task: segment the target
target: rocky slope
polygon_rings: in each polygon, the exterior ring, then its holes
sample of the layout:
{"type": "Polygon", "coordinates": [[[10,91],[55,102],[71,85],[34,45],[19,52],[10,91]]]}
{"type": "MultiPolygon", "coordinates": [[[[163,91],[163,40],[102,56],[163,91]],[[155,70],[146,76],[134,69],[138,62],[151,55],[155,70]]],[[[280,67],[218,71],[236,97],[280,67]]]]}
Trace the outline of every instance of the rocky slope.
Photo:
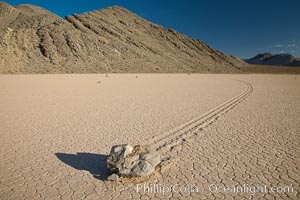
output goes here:
{"type": "Polygon", "coordinates": [[[44,9],[33,5],[19,5],[14,7],[0,1],[0,73],[94,73],[119,72],[240,72],[240,66],[247,65],[243,61],[213,49],[203,42],[189,37],[175,31],[150,22],[121,7],[115,6],[83,14],[74,14],[63,19],[44,9]]]}
{"type": "Polygon", "coordinates": [[[298,58],[296,58],[289,54],[280,54],[262,53],[264,54],[259,54],[249,59],[246,59],[245,61],[250,64],[267,65],[286,66],[300,66],[300,59],[298,58]]]}

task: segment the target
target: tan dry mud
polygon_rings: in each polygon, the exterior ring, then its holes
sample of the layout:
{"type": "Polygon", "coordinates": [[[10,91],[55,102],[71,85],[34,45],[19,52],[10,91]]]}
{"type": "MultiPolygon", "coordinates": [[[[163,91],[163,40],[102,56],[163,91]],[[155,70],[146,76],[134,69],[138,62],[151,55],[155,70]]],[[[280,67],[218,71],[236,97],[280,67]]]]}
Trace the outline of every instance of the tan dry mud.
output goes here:
{"type": "Polygon", "coordinates": [[[299,135],[300,125],[300,75],[232,75],[164,74],[160,75],[142,74],[114,74],[107,77],[102,75],[0,75],[0,139],[0,199],[82,199],[156,199],[190,199],[194,198],[221,199],[261,198],[268,199],[299,199],[300,167],[300,139],[299,135]],[[116,183],[105,181],[106,175],[105,159],[112,145],[121,143],[142,144],[155,144],[163,155],[171,156],[172,164],[167,166],[162,173],[157,173],[144,182],[134,182],[116,183]],[[258,192],[251,196],[251,192],[223,192],[209,191],[209,186],[214,190],[212,184],[229,187],[255,184],[261,186],[293,186],[293,192],[258,192]],[[138,183],[149,187],[159,183],[160,188],[174,185],[183,186],[187,184],[196,184],[199,192],[179,191],[161,193],[137,191],[138,183]]]}

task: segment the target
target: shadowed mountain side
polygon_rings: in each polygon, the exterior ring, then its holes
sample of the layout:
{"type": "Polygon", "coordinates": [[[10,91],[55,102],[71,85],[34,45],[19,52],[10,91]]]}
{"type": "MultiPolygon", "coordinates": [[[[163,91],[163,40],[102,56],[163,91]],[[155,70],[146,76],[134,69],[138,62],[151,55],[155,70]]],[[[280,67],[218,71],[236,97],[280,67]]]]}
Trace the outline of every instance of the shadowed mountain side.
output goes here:
{"type": "Polygon", "coordinates": [[[159,25],[150,22],[123,8],[115,6],[82,14],[74,14],[63,19],[44,9],[33,5],[19,5],[15,7],[0,2],[0,73],[72,73],[137,72],[213,72],[228,73],[240,71],[240,66],[247,65],[244,61],[215,50],[200,40],[193,39],[172,29],[165,28],[159,25]]]}
{"type": "Polygon", "coordinates": [[[262,53],[264,54],[259,54],[249,59],[245,59],[246,62],[250,64],[263,65],[283,66],[300,66],[300,58],[296,58],[289,54],[280,54],[262,53]]]}
{"type": "Polygon", "coordinates": [[[78,152],[77,154],[57,153],[55,154],[59,160],[60,160],[66,164],[78,170],[85,170],[91,173],[95,178],[103,180],[106,180],[108,174],[106,161],[107,159],[107,155],[88,153],[82,152],[78,152]]]}

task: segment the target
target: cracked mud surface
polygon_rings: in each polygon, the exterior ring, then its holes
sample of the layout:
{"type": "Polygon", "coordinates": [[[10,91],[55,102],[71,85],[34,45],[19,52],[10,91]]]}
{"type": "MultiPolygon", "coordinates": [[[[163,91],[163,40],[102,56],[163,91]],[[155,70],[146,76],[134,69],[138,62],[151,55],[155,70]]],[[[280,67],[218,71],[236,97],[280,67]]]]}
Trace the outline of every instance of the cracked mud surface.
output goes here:
{"type": "Polygon", "coordinates": [[[300,125],[299,121],[300,109],[300,76],[290,75],[182,75],[169,74],[159,75],[126,75],[67,75],[24,75],[0,76],[0,123],[1,127],[0,134],[0,199],[150,199],[220,199],[224,198],[229,199],[299,199],[300,165],[300,125]],[[105,160],[111,146],[119,143],[144,144],[154,144],[164,156],[170,156],[172,162],[167,169],[155,174],[142,182],[111,182],[105,181],[107,174],[105,160]],[[293,192],[256,193],[254,196],[249,193],[212,192],[207,189],[213,184],[218,186],[251,185],[256,184],[270,186],[293,186],[293,192]],[[164,186],[196,184],[200,192],[151,192],[137,191],[137,184],[157,184],[164,186]]]}

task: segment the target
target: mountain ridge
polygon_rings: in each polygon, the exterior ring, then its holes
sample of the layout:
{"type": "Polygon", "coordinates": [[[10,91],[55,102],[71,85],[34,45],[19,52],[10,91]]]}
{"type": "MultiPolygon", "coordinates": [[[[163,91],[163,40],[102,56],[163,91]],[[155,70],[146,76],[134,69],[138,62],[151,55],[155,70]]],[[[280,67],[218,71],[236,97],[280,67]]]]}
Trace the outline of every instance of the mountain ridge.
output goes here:
{"type": "Polygon", "coordinates": [[[191,38],[172,29],[149,22],[128,10],[119,6],[114,6],[81,14],[75,14],[62,18],[40,7],[26,4],[14,6],[1,2],[0,4],[0,73],[91,73],[132,72],[161,72],[166,73],[171,72],[226,73],[239,72],[241,66],[247,65],[244,61],[216,50],[200,40],[191,38]]]}
{"type": "Polygon", "coordinates": [[[267,53],[260,53],[253,57],[249,59],[245,59],[244,61],[250,64],[263,65],[267,65],[286,66],[300,66],[300,58],[296,58],[290,54],[275,54],[269,53],[265,52],[267,53]]]}

